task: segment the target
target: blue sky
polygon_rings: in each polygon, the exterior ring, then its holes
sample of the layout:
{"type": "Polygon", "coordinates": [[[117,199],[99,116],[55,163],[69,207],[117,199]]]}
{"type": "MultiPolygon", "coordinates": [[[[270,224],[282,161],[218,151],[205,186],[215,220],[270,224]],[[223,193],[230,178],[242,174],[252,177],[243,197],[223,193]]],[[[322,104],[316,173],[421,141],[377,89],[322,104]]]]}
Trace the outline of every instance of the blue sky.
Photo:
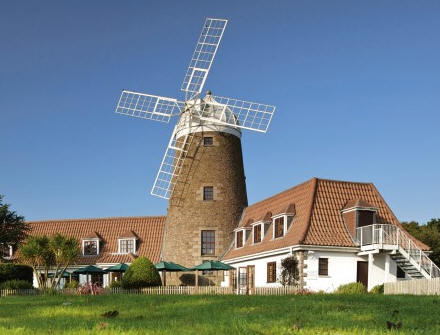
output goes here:
{"type": "Polygon", "coordinates": [[[166,214],[166,201],[150,196],[149,192],[169,138],[172,125],[125,117],[113,112],[122,88],[167,96],[183,98],[179,88],[205,17],[226,18],[230,20],[205,87],[215,94],[276,105],[277,110],[267,135],[245,131],[243,138],[244,160],[250,204],[315,176],[333,179],[374,182],[399,219],[424,222],[433,217],[440,217],[440,36],[440,1],[204,1],[56,1],[0,2],[0,138],[2,157],[0,161],[0,191],[13,208],[30,220],[56,218],[152,215],[166,214]]]}

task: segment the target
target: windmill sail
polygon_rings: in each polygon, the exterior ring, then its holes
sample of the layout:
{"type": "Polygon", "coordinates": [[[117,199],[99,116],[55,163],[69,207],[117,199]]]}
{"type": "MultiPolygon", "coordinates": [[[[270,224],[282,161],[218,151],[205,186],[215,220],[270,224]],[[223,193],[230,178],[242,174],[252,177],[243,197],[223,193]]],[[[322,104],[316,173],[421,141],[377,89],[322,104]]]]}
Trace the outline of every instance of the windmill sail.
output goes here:
{"type": "Polygon", "coordinates": [[[116,113],[122,114],[135,117],[168,123],[172,115],[178,115],[184,103],[172,98],[170,98],[123,90],[116,109],[116,113]]]}
{"type": "Polygon", "coordinates": [[[273,115],[275,111],[275,106],[252,102],[229,98],[213,96],[207,95],[204,99],[206,103],[199,113],[200,120],[209,121],[218,124],[222,124],[265,133],[269,126],[273,115]],[[212,110],[215,110],[215,115],[212,114],[212,110]],[[211,108],[212,105],[216,108],[211,108]]]}
{"type": "Polygon", "coordinates": [[[215,56],[227,24],[227,20],[219,19],[207,18],[204,25],[193,54],[188,68],[181,87],[181,90],[186,92],[186,100],[192,99],[196,95],[201,93],[215,56]]]}
{"type": "Polygon", "coordinates": [[[155,181],[151,190],[151,194],[158,197],[166,199],[170,198],[175,186],[187,153],[193,137],[193,134],[188,134],[178,137],[176,136],[177,130],[177,124],[174,129],[158,172],[155,181]]]}

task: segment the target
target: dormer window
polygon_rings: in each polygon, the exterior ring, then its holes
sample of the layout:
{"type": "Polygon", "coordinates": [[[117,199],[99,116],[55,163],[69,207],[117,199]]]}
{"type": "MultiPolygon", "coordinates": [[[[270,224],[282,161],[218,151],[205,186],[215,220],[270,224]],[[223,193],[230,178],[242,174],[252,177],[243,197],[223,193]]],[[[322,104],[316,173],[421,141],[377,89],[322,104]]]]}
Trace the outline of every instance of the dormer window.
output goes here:
{"type": "Polygon", "coordinates": [[[99,254],[99,240],[97,239],[86,239],[82,241],[83,251],[83,255],[86,256],[95,256],[99,254]]]}
{"type": "Polygon", "coordinates": [[[3,259],[11,259],[13,255],[13,251],[12,246],[7,245],[5,246],[1,246],[0,249],[1,254],[0,255],[0,260],[3,259]]]}
{"type": "Polygon", "coordinates": [[[244,235],[243,230],[241,230],[236,232],[236,248],[241,248],[243,245],[243,237],[244,235]]]}
{"type": "Polygon", "coordinates": [[[261,242],[262,238],[262,224],[258,224],[253,227],[253,240],[254,244],[259,243],[261,242]]]}
{"type": "Polygon", "coordinates": [[[123,254],[135,253],[136,248],[135,247],[135,239],[133,238],[125,239],[119,239],[119,248],[118,253],[123,254]]]}
{"type": "Polygon", "coordinates": [[[283,216],[276,218],[274,221],[274,238],[279,238],[284,236],[284,216],[283,216]]]}

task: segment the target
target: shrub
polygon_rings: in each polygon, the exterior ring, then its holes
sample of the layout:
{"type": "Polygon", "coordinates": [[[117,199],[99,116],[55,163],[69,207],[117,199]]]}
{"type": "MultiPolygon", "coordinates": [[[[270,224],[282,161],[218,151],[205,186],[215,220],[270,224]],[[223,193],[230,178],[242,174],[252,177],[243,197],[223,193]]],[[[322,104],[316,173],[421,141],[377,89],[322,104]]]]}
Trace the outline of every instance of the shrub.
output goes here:
{"type": "Polygon", "coordinates": [[[362,283],[356,282],[352,282],[354,283],[350,283],[339,286],[336,292],[336,293],[341,294],[363,294],[367,292],[366,288],[365,287],[362,283]]]}
{"type": "Polygon", "coordinates": [[[10,280],[0,283],[0,289],[8,290],[11,289],[13,290],[18,289],[32,289],[33,287],[32,283],[29,282],[25,280],[10,280]]]}
{"type": "Polygon", "coordinates": [[[66,284],[64,288],[69,289],[77,289],[79,285],[78,281],[72,280],[72,281],[66,284]]]}
{"type": "Polygon", "coordinates": [[[127,270],[122,278],[122,286],[124,289],[141,288],[161,285],[161,279],[157,270],[149,259],[145,257],[139,257],[131,264],[127,270]]]}
{"type": "Polygon", "coordinates": [[[384,292],[384,286],[383,284],[381,285],[377,285],[373,287],[370,291],[370,293],[375,294],[383,294],[384,292]]]}
{"type": "Polygon", "coordinates": [[[83,285],[78,287],[77,292],[82,295],[100,295],[105,293],[105,289],[95,284],[89,283],[87,283],[83,285]]]}
{"type": "Polygon", "coordinates": [[[32,284],[33,280],[33,271],[32,267],[25,265],[21,265],[9,263],[0,264],[0,283],[12,280],[19,280],[26,281],[32,284]]]}
{"type": "Polygon", "coordinates": [[[120,280],[118,281],[112,281],[109,286],[111,288],[121,288],[122,285],[120,280]]]}

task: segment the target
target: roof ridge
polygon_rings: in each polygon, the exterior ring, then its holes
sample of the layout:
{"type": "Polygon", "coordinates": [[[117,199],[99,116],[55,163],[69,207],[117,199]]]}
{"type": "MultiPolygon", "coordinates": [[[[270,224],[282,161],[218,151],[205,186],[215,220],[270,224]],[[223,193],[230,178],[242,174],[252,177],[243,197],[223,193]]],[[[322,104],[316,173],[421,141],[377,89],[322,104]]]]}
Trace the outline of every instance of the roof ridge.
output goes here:
{"type": "Polygon", "coordinates": [[[30,221],[26,221],[26,223],[42,223],[61,222],[65,222],[82,221],[82,222],[86,221],[107,220],[129,219],[137,219],[158,218],[166,218],[166,215],[159,215],[157,216],[133,216],[111,217],[105,217],[83,218],[78,218],[56,219],[40,220],[30,221]]]}
{"type": "Polygon", "coordinates": [[[331,182],[340,183],[357,184],[370,185],[374,185],[374,183],[370,182],[361,182],[355,181],[339,180],[333,179],[321,178],[315,177],[318,181],[322,181],[331,182]]]}

